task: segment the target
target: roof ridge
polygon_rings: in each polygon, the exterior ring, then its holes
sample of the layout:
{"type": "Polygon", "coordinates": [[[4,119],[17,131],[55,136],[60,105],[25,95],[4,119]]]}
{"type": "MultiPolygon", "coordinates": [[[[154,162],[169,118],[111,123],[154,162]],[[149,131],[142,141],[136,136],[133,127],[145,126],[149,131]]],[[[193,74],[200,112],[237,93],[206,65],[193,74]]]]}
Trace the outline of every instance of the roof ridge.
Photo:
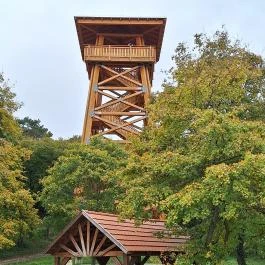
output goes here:
{"type": "MultiPolygon", "coordinates": [[[[84,211],[88,213],[88,214],[91,213],[92,213],[105,216],[111,216],[119,218],[119,215],[117,214],[102,212],[87,210],[82,210],[84,211]]],[[[165,220],[163,220],[156,218],[151,218],[147,220],[143,220],[143,224],[145,222],[150,222],[150,220],[154,221],[155,222],[161,222],[165,223],[165,220]]],[[[124,220],[128,220],[132,221],[135,219],[125,218],[124,219],[124,220]]]]}

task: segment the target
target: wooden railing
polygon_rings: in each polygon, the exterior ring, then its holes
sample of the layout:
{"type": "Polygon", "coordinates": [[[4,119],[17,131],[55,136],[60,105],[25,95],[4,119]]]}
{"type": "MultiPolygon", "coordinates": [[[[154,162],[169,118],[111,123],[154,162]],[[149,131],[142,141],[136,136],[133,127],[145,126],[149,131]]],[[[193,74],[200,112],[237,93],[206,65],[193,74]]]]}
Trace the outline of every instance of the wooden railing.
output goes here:
{"type": "Polygon", "coordinates": [[[128,61],[137,62],[155,62],[156,60],[156,48],[152,46],[125,46],[105,45],[99,46],[93,45],[89,45],[84,47],[84,60],[87,61],[115,61],[130,62],[128,61]]]}

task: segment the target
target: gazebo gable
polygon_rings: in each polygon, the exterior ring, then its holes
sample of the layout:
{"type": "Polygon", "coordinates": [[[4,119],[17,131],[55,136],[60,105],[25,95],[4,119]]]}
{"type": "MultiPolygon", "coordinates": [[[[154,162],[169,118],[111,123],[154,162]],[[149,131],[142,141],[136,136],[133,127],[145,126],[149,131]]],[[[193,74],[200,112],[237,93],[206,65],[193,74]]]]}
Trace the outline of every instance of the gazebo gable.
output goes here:
{"type": "Polygon", "coordinates": [[[46,253],[51,254],[55,256],[66,257],[85,257],[89,256],[94,257],[98,257],[121,256],[128,251],[116,240],[101,226],[96,222],[84,211],[82,211],[62,232],[57,238],[49,247],[46,253]]]}

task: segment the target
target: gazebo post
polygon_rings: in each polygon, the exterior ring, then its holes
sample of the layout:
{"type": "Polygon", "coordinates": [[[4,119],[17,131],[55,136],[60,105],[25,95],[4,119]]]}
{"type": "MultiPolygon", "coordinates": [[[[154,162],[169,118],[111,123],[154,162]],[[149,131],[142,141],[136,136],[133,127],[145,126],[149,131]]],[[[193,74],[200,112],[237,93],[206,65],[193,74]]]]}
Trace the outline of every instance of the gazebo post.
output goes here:
{"type": "Polygon", "coordinates": [[[127,254],[123,254],[123,265],[129,265],[129,256],[127,254]]]}
{"type": "Polygon", "coordinates": [[[54,265],[60,265],[60,257],[55,256],[54,259],[54,265]]]}

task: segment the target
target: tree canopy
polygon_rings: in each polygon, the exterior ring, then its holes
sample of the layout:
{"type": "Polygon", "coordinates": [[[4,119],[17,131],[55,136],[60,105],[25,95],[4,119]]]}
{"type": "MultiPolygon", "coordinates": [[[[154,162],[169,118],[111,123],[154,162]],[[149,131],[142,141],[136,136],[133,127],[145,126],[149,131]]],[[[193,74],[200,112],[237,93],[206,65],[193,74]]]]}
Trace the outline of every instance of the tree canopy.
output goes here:
{"type": "Polygon", "coordinates": [[[42,125],[41,126],[41,122],[39,119],[35,120],[32,119],[28,117],[24,117],[23,119],[17,119],[17,120],[19,124],[22,129],[24,136],[26,136],[37,139],[48,137],[52,137],[53,134],[46,128],[42,125]]]}
{"type": "Polygon", "coordinates": [[[115,185],[106,179],[108,172],[120,167],[126,162],[126,154],[120,146],[111,142],[98,139],[94,139],[89,146],[83,145],[79,143],[74,144],[60,156],[53,166],[49,169],[48,174],[42,181],[43,187],[43,191],[40,199],[48,214],[46,218],[47,223],[52,222],[54,230],[61,229],[76,213],[82,209],[86,209],[111,212],[115,211],[115,199],[119,192],[115,185]]]}
{"type": "Polygon", "coordinates": [[[264,175],[265,165],[263,161],[265,152],[264,87],[264,63],[261,57],[251,52],[238,41],[232,41],[227,32],[222,30],[209,37],[203,34],[195,34],[194,39],[194,46],[190,49],[182,43],[178,45],[174,57],[175,67],[169,70],[167,80],[164,84],[164,91],[156,95],[148,108],[149,114],[149,124],[139,139],[135,139],[131,148],[127,166],[113,174],[125,191],[118,206],[122,216],[135,217],[140,220],[154,216],[165,216],[169,226],[179,233],[184,233],[191,236],[186,258],[197,264],[217,264],[224,256],[236,253],[239,264],[245,264],[245,249],[250,252],[255,249],[259,254],[264,255],[262,242],[259,246],[253,242],[253,238],[264,237],[264,175]]]}

